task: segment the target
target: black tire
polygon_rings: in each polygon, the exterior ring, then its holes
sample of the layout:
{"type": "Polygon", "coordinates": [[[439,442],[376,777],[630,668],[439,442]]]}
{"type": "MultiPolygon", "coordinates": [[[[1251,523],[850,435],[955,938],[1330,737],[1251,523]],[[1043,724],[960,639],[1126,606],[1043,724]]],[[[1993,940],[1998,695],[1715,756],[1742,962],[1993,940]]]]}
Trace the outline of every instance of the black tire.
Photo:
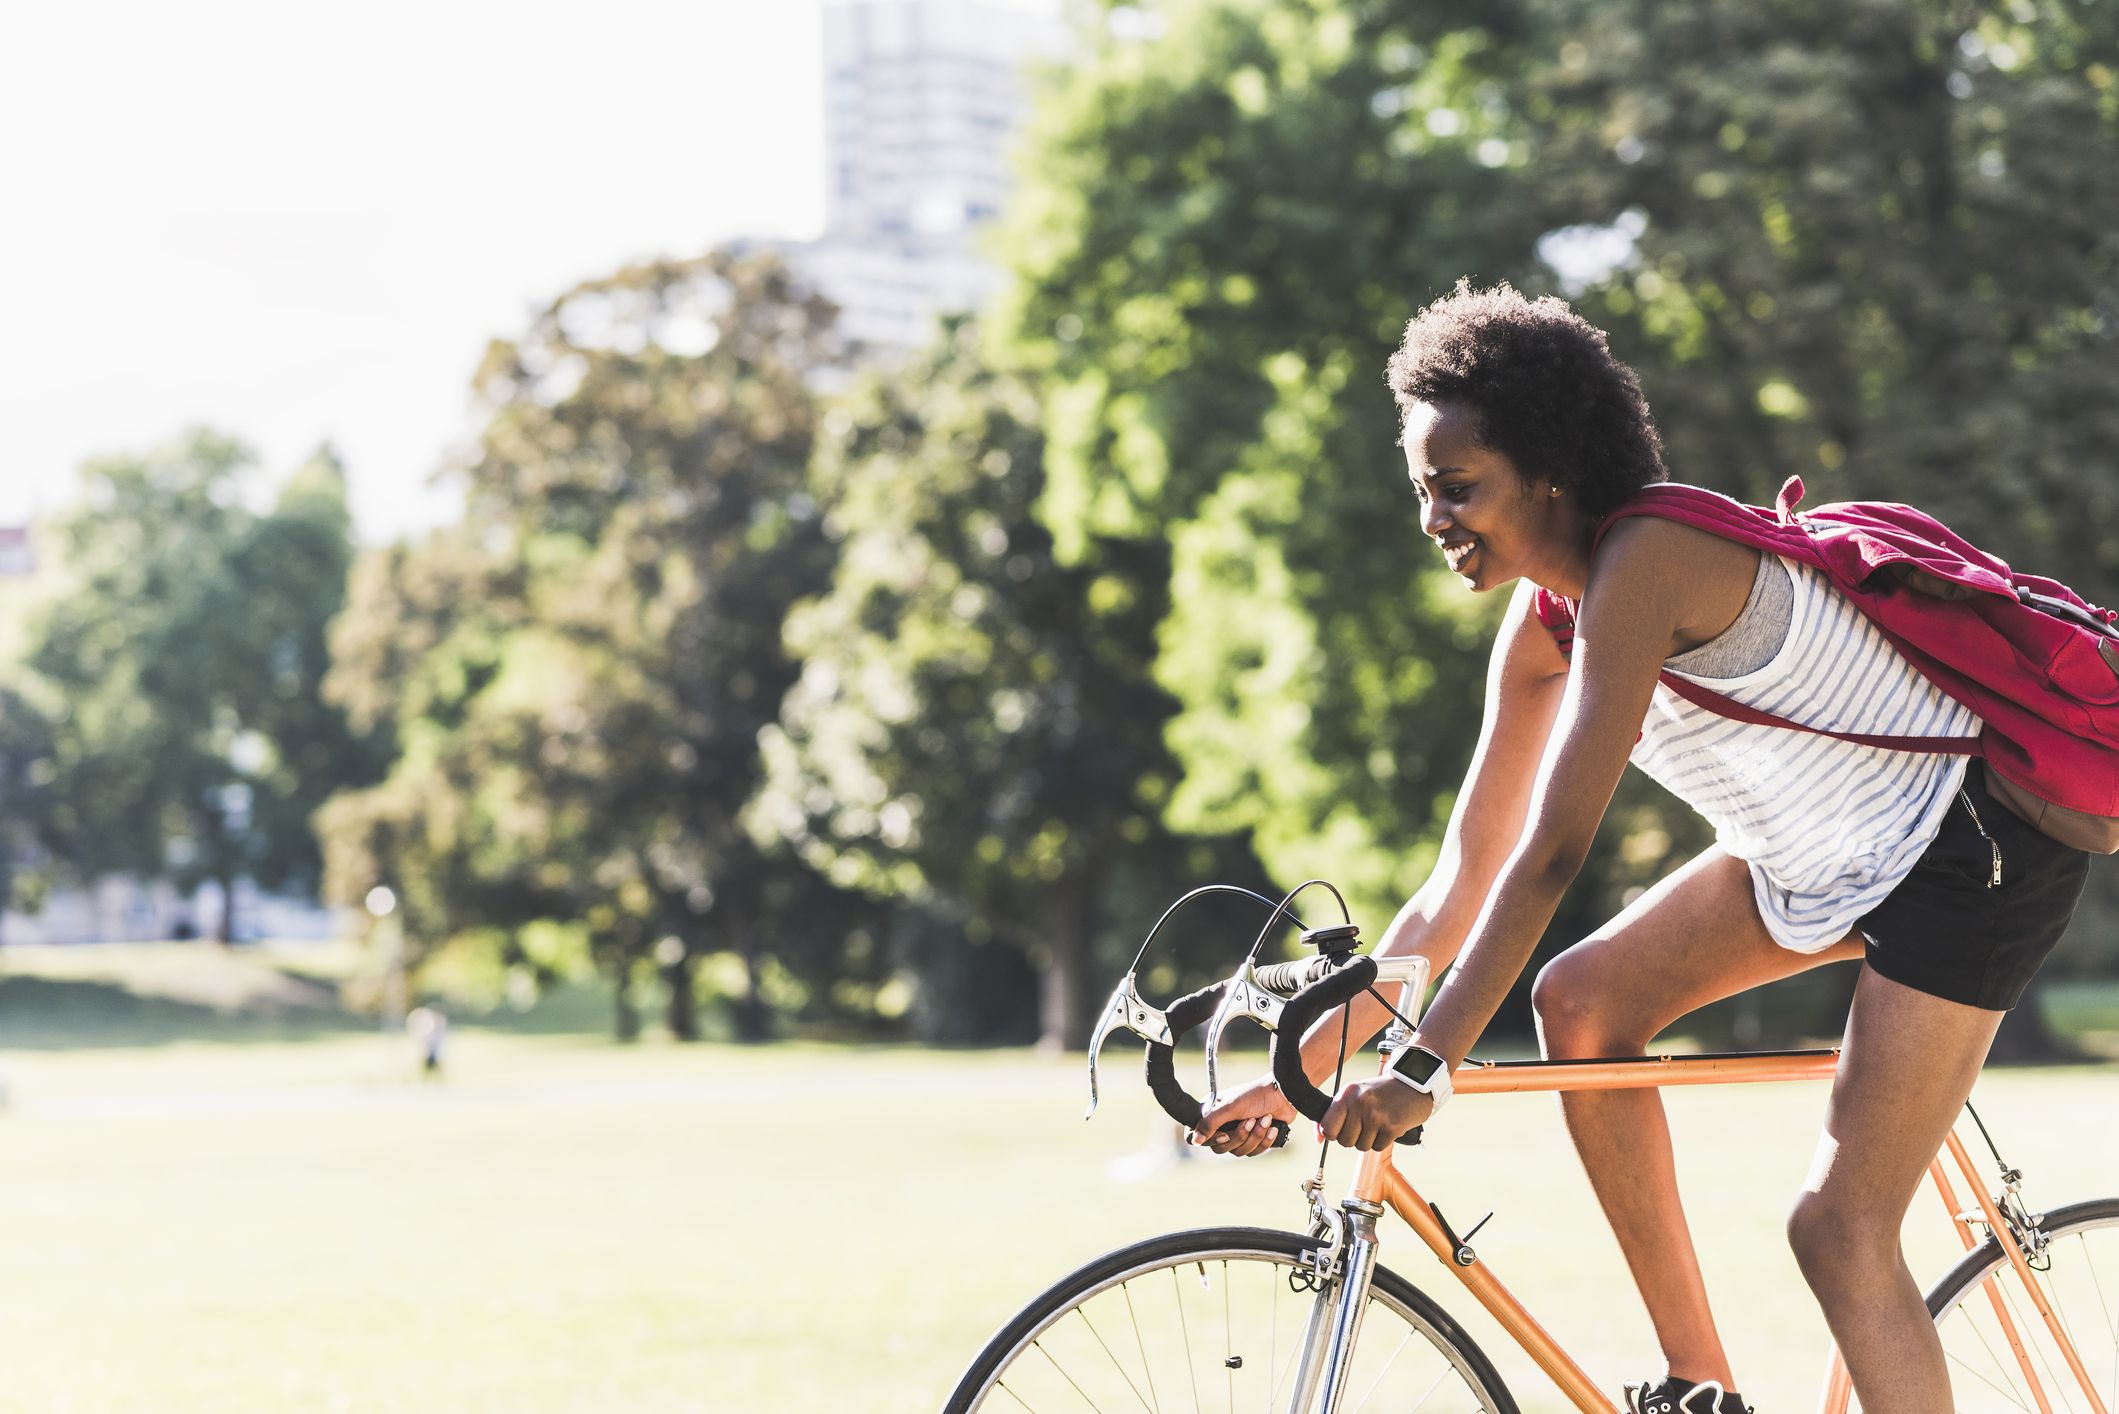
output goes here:
{"type": "MultiPolygon", "coordinates": [[[[1211,1293],[1210,1264],[1222,1264],[1222,1307],[1225,1335],[1231,1301],[1228,1263],[1241,1262],[1253,1280],[1282,1283],[1315,1243],[1292,1232],[1228,1226],[1172,1233],[1105,1254],[1055,1283],[1000,1328],[968,1366],[943,1408],[943,1414],[969,1414],[988,1406],[986,1398],[1019,1369],[1028,1375],[1059,1364],[1041,1342],[1075,1311],[1100,1345],[1103,1340],[1083,1308],[1097,1297],[1119,1292],[1123,1302],[1107,1309],[1133,1311],[1133,1285],[1169,1271],[1174,1287],[1192,1280],[1211,1293]],[[1197,1275],[1179,1276],[1189,1266],[1197,1275]]],[[[1453,1378],[1485,1414],[1517,1414],[1517,1407],[1487,1357],[1443,1309],[1401,1276],[1378,1265],[1357,1353],[1364,1355],[1397,1343],[1374,1378],[1380,1382],[1417,1337],[1431,1354],[1437,1382],[1453,1378]],[[1403,1335],[1382,1328],[1384,1317],[1394,1318],[1403,1335]]],[[[1229,1365],[1230,1355],[1206,1365],[1195,1358],[1181,1290],[1165,1298],[1157,1280],[1155,1299],[1177,1313],[1194,1398],[1202,1370],[1233,1383],[1244,1364],[1229,1365]]],[[[1124,1401],[1135,1410],[1160,1404],[1151,1391],[1145,1399],[1116,1355],[1110,1360],[1133,1394],[1124,1401]]],[[[1136,1314],[1132,1315],[1145,1381],[1152,1386],[1155,1368],[1149,1361],[1136,1314]]],[[[1098,1407],[1071,1375],[1061,1375],[1074,1389],[1067,1408],[1098,1407]]],[[[1008,1399],[989,1407],[1016,1410],[1039,1407],[1012,1387],[1008,1399]]],[[[1271,1292],[1277,1326],[1267,1337],[1268,1347],[1278,1346],[1279,1291],[1271,1292]]],[[[1267,1382],[1271,1385],[1278,1349],[1268,1349],[1267,1382]]],[[[1299,1317],[1313,1296],[1294,1297],[1294,1314],[1299,1317]]],[[[1363,1390],[1357,1382],[1347,1408],[1359,1403],[1363,1390]]],[[[1170,1407],[1193,1407],[1178,1397],[1170,1407]]],[[[1422,1397],[1417,1384],[1408,1397],[1422,1397]]]]}
{"type": "MultiPolygon", "coordinates": [[[[2041,1254],[2040,1285],[2093,1378],[2108,1409],[2119,1409],[2119,1232],[2119,1199],[2099,1199],[2072,1204],[2043,1213],[2038,1226],[2047,1239],[2041,1254]]],[[[1985,1278],[2008,1260],[1991,1233],[1945,1274],[1926,1295],[1927,1306],[1942,1336],[1950,1367],[1955,1408],[1961,1414],[2037,1408],[1982,1287],[1985,1278]]],[[[1996,1284],[2055,1412],[2090,1407],[2031,1302],[2011,1276],[1996,1284]]]]}

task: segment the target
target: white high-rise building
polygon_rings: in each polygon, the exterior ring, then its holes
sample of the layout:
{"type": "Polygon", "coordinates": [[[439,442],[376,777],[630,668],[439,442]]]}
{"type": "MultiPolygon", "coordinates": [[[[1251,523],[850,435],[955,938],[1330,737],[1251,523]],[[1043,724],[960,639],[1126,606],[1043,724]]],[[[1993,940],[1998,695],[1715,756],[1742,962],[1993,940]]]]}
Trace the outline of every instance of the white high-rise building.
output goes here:
{"type": "Polygon", "coordinates": [[[911,348],[927,340],[939,315],[978,307],[993,292],[999,274],[978,252],[979,229],[998,212],[1012,183],[1011,143],[1029,107],[1027,66],[1062,55],[1067,31],[1055,12],[969,0],[828,0],[824,10],[827,193],[824,237],[788,252],[798,266],[842,311],[841,330],[854,343],[882,350],[911,348]]]}

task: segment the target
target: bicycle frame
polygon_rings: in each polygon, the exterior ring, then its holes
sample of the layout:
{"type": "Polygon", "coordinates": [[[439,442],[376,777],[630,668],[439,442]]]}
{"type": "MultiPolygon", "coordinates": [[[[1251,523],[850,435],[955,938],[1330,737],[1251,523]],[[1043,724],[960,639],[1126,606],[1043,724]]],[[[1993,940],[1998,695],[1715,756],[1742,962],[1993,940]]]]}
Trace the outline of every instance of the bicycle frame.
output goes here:
{"type": "MultiPolygon", "coordinates": [[[[1394,1211],[1583,1414],[1621,1414],[1617,1408],[1465,1242],[1449,1232],[1439,1213],[1398,1169],[1387,1151],[1364,1153],[1342,1208],[1352,1219],[1372,1218],[1386,1206],[1394,1211]]],[[[1832,1079],[1838,1059],[1838,1050],[1544,1062],[1469,1062],[1454,1074],[1454,1089],[1458,1095],[1628,1089],[1832,1079]]],[[[2012,1224],[1982,1183],[1968,1151],[1954,1130],[1930,1167],[1930,1177],[1967,1251],[1977,1245],[1976,1225],[1994,1234],[2008,1261],[1984,1285],[2025,1378],[2042,1411],[2053,1407],[2002,1301],[1998,1285],[2003,1270],[2012,1270],[2050,1331],[2093,1411],[2108,1413],[2086,1369],[2033,1277],[2012,1224]],[[1949,1156],[1978,1203],[1973,1209],[1961,1208],[1942,1159],[1949,1156]]],[[[1828,1373],[1820,1414],[1846,1414],[1853,1393],[1847,1373],[1835,1350],[1828,1373]]],[[[1305,1362],[1325,1388],[1327,1410],[1334,1404],[1336,1349],[1327,1349],[1322,1360],[1305,1362]]],[[[1366,1299],[1366,1282],[1349,1269],[1341,1303],[1350,1306],[1366,1299]]],[[[1332,1345],[1336,1348],[1343,1319],[1332,1323],[1332,1345]]],[[[1365,1242],[1362,1259],[1373,1262],[1373,1242],[1365,1242]]]]}

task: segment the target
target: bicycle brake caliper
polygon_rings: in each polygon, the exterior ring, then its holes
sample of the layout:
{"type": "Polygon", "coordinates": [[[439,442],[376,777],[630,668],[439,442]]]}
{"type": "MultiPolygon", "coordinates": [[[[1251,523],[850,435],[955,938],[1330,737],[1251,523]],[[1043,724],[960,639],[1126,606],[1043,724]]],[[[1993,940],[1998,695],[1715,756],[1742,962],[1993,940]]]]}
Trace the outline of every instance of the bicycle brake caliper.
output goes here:
{"type": "Polygon", "coordinates": [[[1344,1214],[1324,1200],[1322,1177],[1312,1177],[1301,1183],[1311,1208],[1309,1234],[1317,1243],[1289,1273],[1289,1286],[1298,1293],[1320,1290],[1334,1278],[1346,1244],[1346,1222],[1344,1214]]]}
{"type": "Polygon", "coordinates": [[[2043,1214],[2030,1214],[2021,1194],[2022,1175],[2019,1169],[2010,1168],[2003,1171],[2003,1189],[1995,1196],[1996,1206],[2031,1268],[2040,1271],[2048,1270],[2050,1263],[2048,1251],[2050,1237],[2043,1228],[2043,1214]]]}

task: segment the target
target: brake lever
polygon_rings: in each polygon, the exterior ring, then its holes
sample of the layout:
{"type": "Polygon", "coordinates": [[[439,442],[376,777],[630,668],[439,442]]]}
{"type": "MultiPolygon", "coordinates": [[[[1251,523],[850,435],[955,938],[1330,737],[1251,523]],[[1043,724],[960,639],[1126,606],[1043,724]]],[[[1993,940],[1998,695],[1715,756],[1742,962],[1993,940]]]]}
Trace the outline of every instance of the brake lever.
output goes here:
{"type": "Polygon", "coordinates": [[[1249,1017],[1269,1032],[1276,1032],[1285,1003],[1281,998],[1258,985],[1253,961],[1247,957],[1228,981],[1224,995],[1207,1027],[1204,1039],[1207,1083],[1206,1110],[1219,1108],[1218,1057],[1220,1041],[1227,1024],[1239,1014],[1249,1017]]]}
{"type": "Polygon", "coordinates": [[[1085,1121],[1093,1116],[1099,1102],[1097,1067],[1099,1051],[1114,1027],[1122,1027],[1149,1042],[1174,1045],[1174,1038],[1166,1014],[1143,1000],[1138,991],[1135,974],[1129,971],[1108,1000],[1090,1040],[1088,1051],[1088,1068],[1090,1099],[1084,1114],[1085,1121]]]}

